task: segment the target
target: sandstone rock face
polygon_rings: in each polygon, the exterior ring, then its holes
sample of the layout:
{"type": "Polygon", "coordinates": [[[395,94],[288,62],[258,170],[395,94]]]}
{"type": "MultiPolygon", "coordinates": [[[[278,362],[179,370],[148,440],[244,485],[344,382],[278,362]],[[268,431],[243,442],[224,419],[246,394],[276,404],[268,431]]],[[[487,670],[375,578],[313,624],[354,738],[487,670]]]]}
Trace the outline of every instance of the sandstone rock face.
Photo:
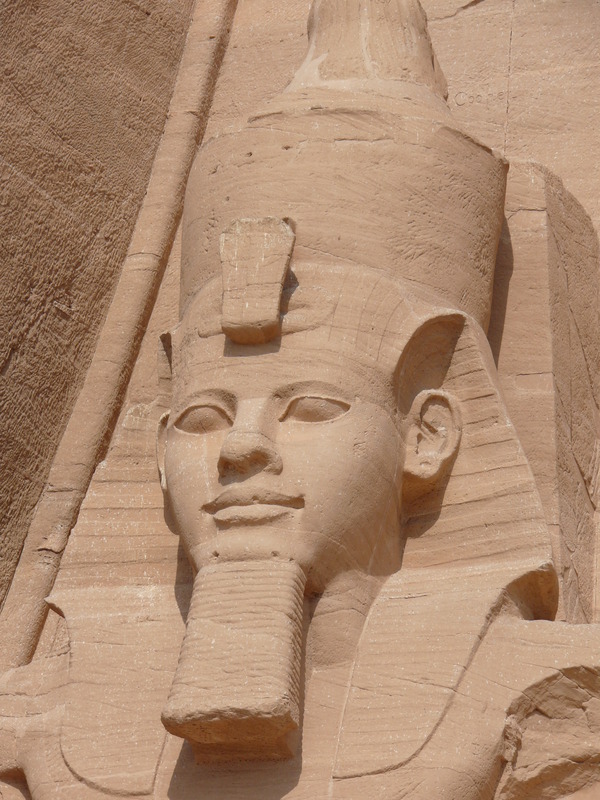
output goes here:
{"type": "Polygon", "coordinates": [[[15,4],[5,13],[10,38],[5,74],[17,111],[5,116],[9,259],[2,310],[17,316],[4,369],[10,437],[6,455],[5,601],[0,611],[0,796],[14,800],[81,800],[123,796],[159,800],[283,798],[497,800],[600,799],[600,646],[597,530],[599,407],[597,162],[592,132],[600,114],[597,96],[599,7],[594,3],[409,0],[330,0],[274,5],[264,0],[199,0],[194,4],[80,7],[15,4]],[[17,53],[20,40],[32,45],[33,59],[17,53]],[[21,436],[30,443],[16,456],[10,448],[21,436]]]}
{"type": "Polygon", "coordinates": [[[1,434],[0,479],[1,494],[0,597],[5,596],[38,498],[46,481],[50,464],[86,371],[126,253],[164,123],[188,25],[191,2],[121,3],[20,2],[5,4],[0,12],[3,41],[0,123],[2,134],[2,209],[0,239],[2,243],[3,265],[0,303],[1,434]]]}

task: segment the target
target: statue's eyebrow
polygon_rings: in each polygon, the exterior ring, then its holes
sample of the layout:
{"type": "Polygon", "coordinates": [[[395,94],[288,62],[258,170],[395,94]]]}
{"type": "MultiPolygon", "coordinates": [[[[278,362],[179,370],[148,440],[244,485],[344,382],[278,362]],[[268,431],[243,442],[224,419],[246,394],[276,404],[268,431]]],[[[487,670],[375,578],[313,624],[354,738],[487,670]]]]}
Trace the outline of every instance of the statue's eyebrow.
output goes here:
{"type": "Polygon", "coordinates": [[[326,381],[314,380],[306,380],[287,383],[278,387],[273,394],[276,397],[283,400],[298,396],[312,396],[336,399],[341,399],[350,404],[352,399],[346,391],[338,385],[326,381]]]}
{"type": "Polygon", "coordinates": [[[210,404],[211,401],[223,406],[234,417],[237,405],[237,397],[233,392],[217,387],[204,387],[185,395],[177,404],[176,410],[180,412],[195,405],[210,404]]]}

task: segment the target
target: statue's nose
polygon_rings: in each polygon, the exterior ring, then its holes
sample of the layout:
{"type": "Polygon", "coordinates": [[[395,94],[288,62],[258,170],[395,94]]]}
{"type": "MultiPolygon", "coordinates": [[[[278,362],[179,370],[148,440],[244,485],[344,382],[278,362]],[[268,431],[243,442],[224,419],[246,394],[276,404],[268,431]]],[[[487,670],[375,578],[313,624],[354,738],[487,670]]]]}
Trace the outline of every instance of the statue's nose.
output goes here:
{"type": "Polygon", "coordinates": [[[227,436],[222,446],[218,463],[219,474],[222,478],[234,474],[245,475],[263,471],[278,474],[282,471],[282,460],[273,443],[263,434],[258,431],[246,430],[232,430],[227,436]]]}

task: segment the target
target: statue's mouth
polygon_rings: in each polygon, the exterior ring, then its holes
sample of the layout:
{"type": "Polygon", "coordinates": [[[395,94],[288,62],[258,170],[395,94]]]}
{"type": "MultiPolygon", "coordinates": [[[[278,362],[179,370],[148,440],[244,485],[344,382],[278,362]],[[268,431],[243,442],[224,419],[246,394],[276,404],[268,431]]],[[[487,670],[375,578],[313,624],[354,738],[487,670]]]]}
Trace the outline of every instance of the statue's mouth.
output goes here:
{"type": "Polygon", "coordinates": [[[204,505],[203,509],[209,513],[214,514],[224,509],[232,507],[241,507],[261,505],[272,505],[298,509],[304,507],[304,497],[287,495],[275,491],[262,488],[253,488],[241,486],[232,486],[227,488],[214,500],[204,505]]]}
{"type": "Polygon", "coordinates": [[[304,496],[293,496],[260,487],[256,488],[240,486],[230,486],[213,500],[203,506],[203,510],[212,515],[219,524],[230,525],[238,523],[255,524],[276,519],[296,509],[304,508],[304,496]]]}

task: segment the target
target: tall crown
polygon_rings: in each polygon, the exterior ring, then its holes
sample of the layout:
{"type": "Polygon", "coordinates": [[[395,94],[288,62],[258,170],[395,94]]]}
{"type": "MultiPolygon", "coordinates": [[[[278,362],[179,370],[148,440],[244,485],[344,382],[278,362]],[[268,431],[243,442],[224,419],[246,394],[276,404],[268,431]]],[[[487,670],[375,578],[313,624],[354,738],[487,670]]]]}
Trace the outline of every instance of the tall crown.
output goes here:
{"type": "Polygon", "coordinates": [[[184,217],[181,299],[182,314],[191,296],[221,270],[219,237],[240,219],[274,218],[288,221],[296,236],[292,264],[301,260],[326,268],[344,262],[383,271],[439,302],[472,315],[485,329],[489,317],[495,259],[502,220],[507,163],[460,129],[453,120],[445,101],[446,83],[434,55],[423,10],[416,0],[315,0],[309,20],[309,52],[288,89],[240,125],[206,142],[198,153],[188,185],[184,217]]]}

